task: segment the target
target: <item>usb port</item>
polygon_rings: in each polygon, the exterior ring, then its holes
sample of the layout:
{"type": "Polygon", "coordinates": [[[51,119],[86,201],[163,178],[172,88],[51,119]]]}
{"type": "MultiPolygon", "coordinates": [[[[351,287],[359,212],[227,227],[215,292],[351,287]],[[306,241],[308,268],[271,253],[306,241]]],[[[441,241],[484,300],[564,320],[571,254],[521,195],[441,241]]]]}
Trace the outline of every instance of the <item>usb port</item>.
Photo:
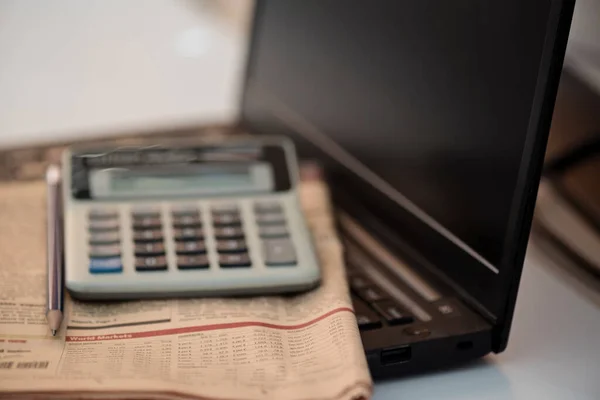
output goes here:
{"type": "Polygon", "coordinates": [[[381,350],[381,365],[388,365],[404,363],[410,361],[412,355],[411,346],[402,346],[404,347],[399,347],[381,350]]]}

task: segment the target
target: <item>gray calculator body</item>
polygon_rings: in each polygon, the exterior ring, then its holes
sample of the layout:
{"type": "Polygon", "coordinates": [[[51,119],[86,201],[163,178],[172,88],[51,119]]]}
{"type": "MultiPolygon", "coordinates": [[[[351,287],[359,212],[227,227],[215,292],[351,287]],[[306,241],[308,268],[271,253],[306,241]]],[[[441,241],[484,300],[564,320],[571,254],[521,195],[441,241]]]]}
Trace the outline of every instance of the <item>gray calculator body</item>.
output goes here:
{"type": "Polygon", "coordinates": [[[65,285],[73,297],[91,300],[144,298],[149,297],[251,295],[302,291],[318,286],[321,274],[310,233],[301,208],[298,190],[298,168],[293,142],[277,137],[231,139],[217,144],[185,142],[177,144],[113,148],[69,148],[63,156],[63,189],[65,248],[65,285]]]}

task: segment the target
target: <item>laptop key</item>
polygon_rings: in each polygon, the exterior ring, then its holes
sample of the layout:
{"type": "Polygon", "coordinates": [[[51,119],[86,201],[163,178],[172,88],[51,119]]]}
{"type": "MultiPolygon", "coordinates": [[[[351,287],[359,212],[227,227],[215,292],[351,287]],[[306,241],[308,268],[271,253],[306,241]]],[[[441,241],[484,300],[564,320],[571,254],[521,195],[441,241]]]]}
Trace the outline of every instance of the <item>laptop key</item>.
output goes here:
{"type": "Polygon", "coordinates": [[[368,287],[359,291],[358,290],[358,295],[365,301],[369,303],[371,303],[387,299],[387,295],[382,291],[376,287],[368,287]]]}
{"type": "Polygon", "coordinates": [[[368,281],[365,277],[358,274],[354,275],[352,275],[349,279],[350,288],[356,291],[359,291],[366,288],[370,285],[370,281],[368,281]]]}
{"type": "Polygon", "coordinates": [[[375,312],[374,312],[367,306],[358,300],[353,298],[353,305],[356,319],[358,326],[360,330],[369,330],[379,328],[382,326],[382,322],[375,312]]]}
{"type": "Polygon", "coordinates": [[[373,307],[384,317],[388,324],[393,325],[397,325],[410,323],[414,321],[414,317],[397,304],[391,301],[380,301],[372,304],[373,307]]]}

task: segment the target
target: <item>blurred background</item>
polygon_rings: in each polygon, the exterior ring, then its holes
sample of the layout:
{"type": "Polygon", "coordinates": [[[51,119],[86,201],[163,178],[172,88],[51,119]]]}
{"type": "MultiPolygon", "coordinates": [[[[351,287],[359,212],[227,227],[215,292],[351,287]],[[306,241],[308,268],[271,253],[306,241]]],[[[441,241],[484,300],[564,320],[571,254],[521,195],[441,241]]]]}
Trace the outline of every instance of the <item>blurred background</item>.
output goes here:
{"type": "Polygon", "coordinates": [[[7,0],[0,2],[0,146],[19,146],[34,143],[110,135],[173,126],[227,122],[235,119],[241,87],[252,2],[243,0],[92,0],[83,2],[75,0],[61,0],[49,2],[30,0],[7,0]]]}
{"type": "MultiPolygon", "coordinates": [[[[112,136],[188,126],[224,124],[237,119],[253,1],[235,0],[90,0],[83,2],[75,0],[36,1],[32,0],[3,0],[0,4],[0,150],[79,139],[112,136]]],[[[546,158],[546,169],[537,206],[535,231],[549,248],[569,261],[563,263],[588,284],[596,284],[600,275],[600,139],[600,0],[578,0],[576,7],[546,158]]]]}

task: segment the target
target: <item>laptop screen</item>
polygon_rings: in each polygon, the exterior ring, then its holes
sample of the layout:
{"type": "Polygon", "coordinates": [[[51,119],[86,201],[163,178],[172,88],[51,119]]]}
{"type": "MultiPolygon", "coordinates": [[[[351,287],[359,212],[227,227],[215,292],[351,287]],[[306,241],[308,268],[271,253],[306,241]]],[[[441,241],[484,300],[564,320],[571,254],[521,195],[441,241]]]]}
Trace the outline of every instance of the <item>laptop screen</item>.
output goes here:
{"type": "Polygon", "coordinates": [[[544,146],[550,115],[541,113],[548,65],[548,45],[553,46],[553,2],[511,0],[499,2],[465,1],[291,1],[258,1],[243,109],[243,120],[260,131],[289,134],[298,141],[301,154],[316,155],[326,162],[331,179],[386,224],[493,315],[501,313],[506,299],[490,291],[506,289],[495,278],[514,273],[517,235],[527,223],[517,212],[527,202],[524,173],[540,163],[536,155],[544,146]]]}

